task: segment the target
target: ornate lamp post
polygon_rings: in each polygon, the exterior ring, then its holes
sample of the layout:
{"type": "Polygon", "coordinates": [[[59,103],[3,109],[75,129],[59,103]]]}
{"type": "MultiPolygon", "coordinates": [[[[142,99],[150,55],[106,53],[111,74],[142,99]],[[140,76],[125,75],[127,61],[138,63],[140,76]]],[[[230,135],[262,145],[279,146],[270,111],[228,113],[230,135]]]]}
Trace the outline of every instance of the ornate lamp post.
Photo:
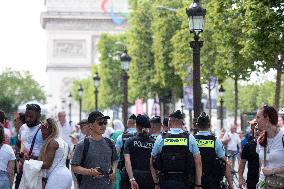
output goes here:
{"type": "Polygon", "coordinates": [[[93,76],[94,85],[95,91],[94,89],[95,99],[95,110],[98,110],[98,91],[99,93],[98,88],[100,84],[100,78],[97,72],[96,73],[94,77],[93,76]]]}
{"type": "Polygon", "coordinates": [[[220,114],[221,128],[222,129],[224,125],[223,124],[224,115],[222,114],[224,114],[223,107],[224,100],[223,97],[224,99],[225,88],[224,90],[223,86],[222,84],[219,90],[219,94],[221,98],[220,101],[221,108],[220,109],[220,114]]]}
{"type": "Polygon", "coordinates": [[[129,69],[130,64],[131,60],[131,58],[128,54],[126,49],[124,52],[125,53],[122,53],[120,57],[121,63],[121,67],[123,71],[123,77],[122,75],[123,83],[124,87],[123,88],[124,97],[123,102],[123,122],[125,126],[127,125],[128,113],[128,77],[129,79],[127,72],[129,69]]]}
{"type": "Polygon", "coordinates": [[[72,93],[70,92],[68,96],[69,106],[69,121],[71,124],[72,120],[72,93]]]}
{"type": "Polygon", "coordinates": [[[193,104],[194,114],[194,118],[195,122],[196,120],[200,114],[202,109],[201,98],[202,94],[201,93],[200,72],[200,50],[203,45],[203,41],[199,41],[199,34],[203,31],[204,19],[206,12],[206,10],[202,8],[201,3],[200,5],[199,0],[194,0],[194,1],[186,10],[187,16],[188,14],[189,23],[189,27],[190,33],[194,33],[194,41],[190,41],[190,46],[193,50],[193,100],[194,106],[193,104]]]}
{"type": "Polygon", "coordinates": [[[79,121],[81,121],[82,107],[82,99],[83,89],[81,84],[80,84],[78,89],[79,101],[79,121]]]}

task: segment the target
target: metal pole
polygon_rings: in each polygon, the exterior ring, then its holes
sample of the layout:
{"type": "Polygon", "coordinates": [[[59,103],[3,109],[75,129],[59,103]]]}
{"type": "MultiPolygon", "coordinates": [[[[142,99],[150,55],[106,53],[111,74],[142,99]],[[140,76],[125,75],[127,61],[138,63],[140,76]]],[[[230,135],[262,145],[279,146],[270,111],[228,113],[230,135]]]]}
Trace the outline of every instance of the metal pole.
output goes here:
{"type": "Polygon", "coordinates": [[[223,112],[223,105],[224,101],[223,98],[221,98],[220,103],[221,104],[220,115],[221,129],[222,129],[224,125],[223,124],[223,117],[224,119],[223,112]]]}
{"type": "Polygon", "coordinates": [[[125,126],[127,126],[128,114],[128,75],[126,71],[125,70],[123,77],[124,85],[124,89],[123,94],[124,92],[123,108],[123,122],[125,126]]]}
{"type": "Polygon", "coordinates": [[[197,119],[201,112],[202,107],[201,106],[201,91],[200,72],[200,50],[203,45],[203,41],[199,41],[199,37],[198,34],[195,33],[194,39],[195,40],[190,42],[190,45],[193,51],[193,99],[194,107],[193,105],[194,113],[194,126],[197,119]]]}
{"type": "Polygon", "coordinates": [[[82,107],[82,97],[80,97],[79,102],[79,121],[81,121],[82,107]]]}
{"type": "Polygon", "coordinates": [[[98,110],[98,89],[99,88],[95,87],[95,110],[98,110]]]}
{"type": "Polygon", "coordinates": [[[72,120],[72,116],[71,118],[72,115],[72,111],[71,113],[72,107],[71,101],[69,104],[69,121],[71,124],[72,120]]]}

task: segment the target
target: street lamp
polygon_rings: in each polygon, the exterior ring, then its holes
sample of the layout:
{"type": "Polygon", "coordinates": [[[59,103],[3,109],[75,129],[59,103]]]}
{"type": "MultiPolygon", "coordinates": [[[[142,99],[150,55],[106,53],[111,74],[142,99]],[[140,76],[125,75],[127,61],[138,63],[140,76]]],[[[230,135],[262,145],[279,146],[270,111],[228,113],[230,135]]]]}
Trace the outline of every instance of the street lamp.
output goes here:
{"type": "Polygon", "coordinates": [[[82,107],[82,99],[83,89],[81,84],[80,84],[78,89],[79,101],[79,121],[81,121],[82,107]]]}
{"type": "Polygon", "coordinates": [[[71,124],[72,120],[72,116],[71,118],[72,114],[72,93],[70,92],[68,96],[69,104],[69,121],[71,124]]]}
{"type": "Polygon", "coordinates": [[[220,115],[221,127],[222,130],[223,126],[223,120],[224,116],[223,113],[224,115],[223,111],[223,107],[224,99],[223,100],[224,96],[225,90],[223,87],[223,86],[222,84],[219,90],[219,94],[221,98],[220,101],[221,108],[220,109],[220,115]]]}
{"type": "Polygon", "coordinates": [[[190,33],[194,33],[194,41],[190,41],[190,46],[193,50],[193,89],[194,117],[194,121],[196,121],[202,110],[201,99],[202,94],[201,93],[200,71],[200,50],[203,45],[203,41],[199,41],[199,34],[203,31],[204,19],[206,12],[206,10],[202,8],[201,3],[200,5],[199,0],[194,0],[194,1],[186,10],[187,16],[188,14],[189,23],[189,27],[190,33]]]}
{"type": "Polygon", "coordinates": [[[100,78],[98,74],[98,73],[97,71],[94,77],[93,76],[94,85],[95,91],[94,89],[95,99],[95,110],[98,110],[98,91],[99,93],[98,88],[100,84],[100,78]]]}
{"type": "Polygon", "coordinates": [[[123,88],[124,97],[123,104],[123,122],[125,126],[127,125],[128,113],[128,77],[129,79],[127,72],[129,69],[130,64],[131,60],[131,58],[128,54],[126,49],[121,55],[120,57],[121,63],[121,67],[123,71],[123,77],[122,75],[123,83],[124,87],[123,88]]]}

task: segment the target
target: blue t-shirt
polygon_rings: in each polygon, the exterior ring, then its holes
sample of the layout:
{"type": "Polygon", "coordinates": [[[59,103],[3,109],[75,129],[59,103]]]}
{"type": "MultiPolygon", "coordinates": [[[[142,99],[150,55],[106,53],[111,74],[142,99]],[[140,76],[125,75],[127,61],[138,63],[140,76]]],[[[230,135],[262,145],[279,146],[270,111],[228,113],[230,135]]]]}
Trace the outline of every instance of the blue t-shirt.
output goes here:
{"type": "MultiPolygon", "coordinates": [[[[221,158],[224,157],[225,157],[225,150],[223,145],[221,141],[217,138],[216,137],[215,144],[215,151],[217,155],[217,157],[221,158]]],[[[206,136],[212,135],[211,132],[207,131],[200,131],[195,135],[199,135],[206,136]]]]}
{"type": "MultiPolygon", "coordinates": [[[[157,154],[161,152],[164,144],[164,140],[161,135],[159,135],[156,140],[154,144],[154,146],[152,150],[151,154],[153,157],[157,156],[157,154]]],[[[189,151],[195,156],[199,154],[200,154],[199,147],[198,149],[197,143],[194,137],[195,136],[189,135],[188,140],[189,138],[189,151]]],[[[184,132],[185,131],[179,128],[171,128],[168,132],[168,133],[173,134],[180,134],[184,132]]]]}
{"type": "MultiPolygon", "coordinates": [[[[118,136],[116,142],[115,146],[116,148],[121,150],[121,149],[123,145],[122,137],[123,133],[122,134],[118,136]]],[[[137,132],[136,128],[128,128],[126,131],[131,134],[135,134],[137,132]]]]}

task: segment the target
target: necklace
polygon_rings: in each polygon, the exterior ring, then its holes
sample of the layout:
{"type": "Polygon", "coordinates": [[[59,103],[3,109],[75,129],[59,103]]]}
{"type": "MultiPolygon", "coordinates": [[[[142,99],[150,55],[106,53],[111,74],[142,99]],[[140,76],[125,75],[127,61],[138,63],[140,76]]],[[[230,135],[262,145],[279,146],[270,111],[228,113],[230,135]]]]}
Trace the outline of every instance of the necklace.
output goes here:
{"type": "Polygon", "coordinates": [[[275,135],[272,139],[270,144],[269,146],[267,142],[267,152],[269,155],[270,151],[270,150],[278,133],[279,132],[279,128],[278,127],[275,133],[275,135]]]}

